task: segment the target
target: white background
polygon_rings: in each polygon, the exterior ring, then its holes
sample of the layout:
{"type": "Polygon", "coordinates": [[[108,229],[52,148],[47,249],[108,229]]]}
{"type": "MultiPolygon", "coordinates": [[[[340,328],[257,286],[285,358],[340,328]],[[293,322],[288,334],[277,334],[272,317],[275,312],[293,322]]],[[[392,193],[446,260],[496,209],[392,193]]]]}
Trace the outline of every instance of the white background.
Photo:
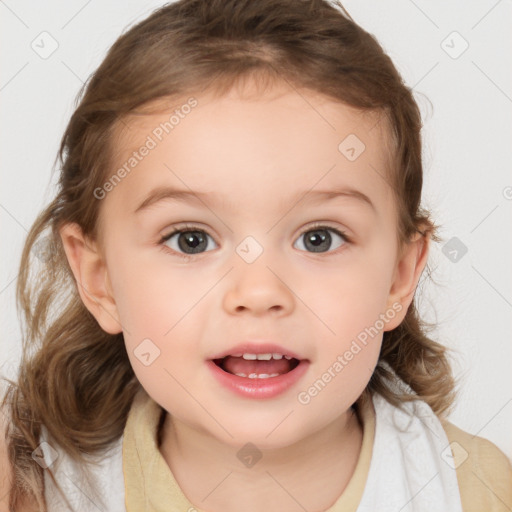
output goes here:
{"type": "MultiPolygon", "coordinates": [[[[512,48],[512,2],[508,1],[373,1],[350,0],[343,3],[357,23],[378,38],[409,86],[413,87],[424,118],[424,155],[425,175],[424,204],[432,210],[445,241],[432,248],[430,259],[435,285],[425,280],[420,308],[425,317],[438,325],[432,335],[443,344],[458,351],[452,362],[460,382],[458,403],[449,419],[462,429],[491,440],[512,459],[512,359],[511,314],[512,305],[511,236],[512,178],[511,174],[512,48]],[[467,247],[467,253],[453,262],[442,251],[443,245],[455,236],[467,247]],[[468,48],[458,56],[467,42],[468,48]]],[[[20,331],[15,306],[15,286],[22,244],[28,230],[40,210],[51,200],[57,173],[52,168],[62,133],[72,112],[74,100],[80,86],[101,61],[107,49],[126,26],[140,20],[164,2],[113,0],[26,1],[0,0],[0,31],[1,65],[0,90],[2,134],[0,152],[2,160],[0,198],[1,253],[0,296],[2,311],[0,373],[13,378],[20,355],[20,331]],[[59,44],[55,52],[44,60],[31,47],[32,42],[50,49],[51,40],[40,35],[45,30],[59,44]]]]}

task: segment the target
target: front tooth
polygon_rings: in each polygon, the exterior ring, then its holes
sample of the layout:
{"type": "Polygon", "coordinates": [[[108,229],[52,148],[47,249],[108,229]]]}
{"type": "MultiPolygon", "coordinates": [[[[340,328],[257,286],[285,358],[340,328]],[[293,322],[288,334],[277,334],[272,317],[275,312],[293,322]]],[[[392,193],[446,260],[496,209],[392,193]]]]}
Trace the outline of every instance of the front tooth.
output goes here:
{"type": "Polygon", "coordinates": [[[274,353],[272,355],[273,359],[279,360],[283,358],[283,355],[282,354],[274,353]]]}
{"type": "Polygon", "coordinates": [[[285,355],[284,357],[288,360],[291,360],[293,358],[290,356],[285,355]]]}
{"type": "Polygon", "coordinates": [[[243,355],[243,359],[248,360],[256,360],[257,358],[258,357],[254,354],[244,353],[243,355]]]}
{"type": "Polygon", "coordinates": [[[258,374],[254,373],[247,375],[243,373],[236,373],[235,375],[242,377],[247,377],[251,379],[257,379],[255,378],[264,379],[275,377],[280,375],[279,373],[265,374],[258,374]]]}
{"type": "Polygon", "coordinates": [[[272,354],[270,353],[266,353],[268,354],[258,354],[257,357],[258,360],[270,360],[272,358],[272,354]]]}

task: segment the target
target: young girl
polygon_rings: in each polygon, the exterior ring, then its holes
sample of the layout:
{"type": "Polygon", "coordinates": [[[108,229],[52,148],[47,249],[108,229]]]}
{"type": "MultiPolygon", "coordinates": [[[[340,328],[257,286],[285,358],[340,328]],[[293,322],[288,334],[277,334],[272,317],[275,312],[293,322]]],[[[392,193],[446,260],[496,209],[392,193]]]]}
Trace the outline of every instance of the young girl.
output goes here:
{"type": "Polygon", "coordinates": [[[433,511],[503,511],[512,509],[512,469],[505,455],[489,441],[466,433],[445,420],[454,398],[454,384],[444,347],[426,336],[414,302],[415,287],[426,265],[430,240],[438,241],[429,213],[420,207],[422,184],[420,113],[411,93],[376,40],[353,22],[339,3],[316,0],[181,0],[164,7],[120,37],[90,81],[64,135],[60,153],[62,168],[57,197],[39,216],[27,237],[20,268],[18,298],[28,325],[17,383],[9,381],[3,402],[2,489],[5,510],[144,511],[433,511]]]}

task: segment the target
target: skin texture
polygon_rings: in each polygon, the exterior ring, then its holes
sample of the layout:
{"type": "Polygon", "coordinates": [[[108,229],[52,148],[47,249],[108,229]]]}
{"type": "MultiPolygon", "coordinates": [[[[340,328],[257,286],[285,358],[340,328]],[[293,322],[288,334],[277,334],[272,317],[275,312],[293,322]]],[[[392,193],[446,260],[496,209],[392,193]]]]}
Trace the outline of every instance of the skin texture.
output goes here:
{"type": "MultiPolygon", "coordinates": [[[[397,246],[396,209],[390,187],[384,178],[387,159],[385,134],[377,116],[356,111],[310,91],[298,91],[280,83],[264,94],[244,94],[234,89],[220,99],[205,95],[197,97],[198,105],[116,186],[102,200],[99,240],[85,240],[76,224],[63,226],[60,234],[84,303],[106,332],[124,334],[127,351],[138,379],[149,395],[169,413],[163,426],[161,452],[183,491],[197,508],[215,512],[240,510],[300,510],[299,504],[309,510],[323,510],[333,504],[346,487],[360,454],[362,428],[350,407],[365,388],[378,361],[383,332],[374,337],[306,406],[297,400],[298,392],[306,390],[347,350],[358,334],[398,303],[402,308],[382,329],[393,330],[404,317],[427,258],[429,241],[418,237],[400,253],[397,246]],[[257,400],[240,397],[218,384],[205,366],[208,358],[243,341],[267,341],[282,345],[310,361],[308,371],[294,387],[275,398],[257,400]],[[159,245],[159,241],[175,227],[183,228],[185,223],[210,234],[207,250],[186,259],[179,254],[178,237],[159,245]],[[138,213],[133,213],[152,189],[162,184],[208,194],[199,200],[163,200],[138,213]],[[350,242],[332,234],[332,245],[323,252],[310,252],[305,235],[317,223],[345,232],[350,242]],[[369,197],[373,205],[345,196],[329,200],[312,198],[314,191],[353,188],[369,197]],[[355,161],[349,161],[337,148],[349,134],[355,134],[367,147],[355,161]],[[243,260],[235,249],[248,236],[254,237],[264,252],[251,264],[243,260]],[[254,467],[246,468],[235,455],[247,441],[255,444],[264,456],[254,467]],[[148,337],[161,353],[150,366],[144,366],[133,352],[148,337]]],[[[128,127],[118,132],[112,175],[162,122],[169,119],[169,112],[126,119],[128,127]]]]}

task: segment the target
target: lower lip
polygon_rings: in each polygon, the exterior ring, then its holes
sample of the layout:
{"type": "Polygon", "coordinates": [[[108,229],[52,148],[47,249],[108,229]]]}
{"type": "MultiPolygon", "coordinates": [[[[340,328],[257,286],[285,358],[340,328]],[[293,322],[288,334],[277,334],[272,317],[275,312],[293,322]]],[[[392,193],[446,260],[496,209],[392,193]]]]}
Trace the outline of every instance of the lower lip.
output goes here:
{"type": "Polygon", "coordinates": [[[275,377],[271,377],[263,379],[240,377],[224,371],[212,361],[210,360],[206,362],[215,377],[220,383],[232,391],[241,396],[248,398],[260,399],[273,398],[283,393],[293,386],[304,374],[307,370],[309,365],[308,361],[301,361],[297,367],[287,373],[275,377]]]}

